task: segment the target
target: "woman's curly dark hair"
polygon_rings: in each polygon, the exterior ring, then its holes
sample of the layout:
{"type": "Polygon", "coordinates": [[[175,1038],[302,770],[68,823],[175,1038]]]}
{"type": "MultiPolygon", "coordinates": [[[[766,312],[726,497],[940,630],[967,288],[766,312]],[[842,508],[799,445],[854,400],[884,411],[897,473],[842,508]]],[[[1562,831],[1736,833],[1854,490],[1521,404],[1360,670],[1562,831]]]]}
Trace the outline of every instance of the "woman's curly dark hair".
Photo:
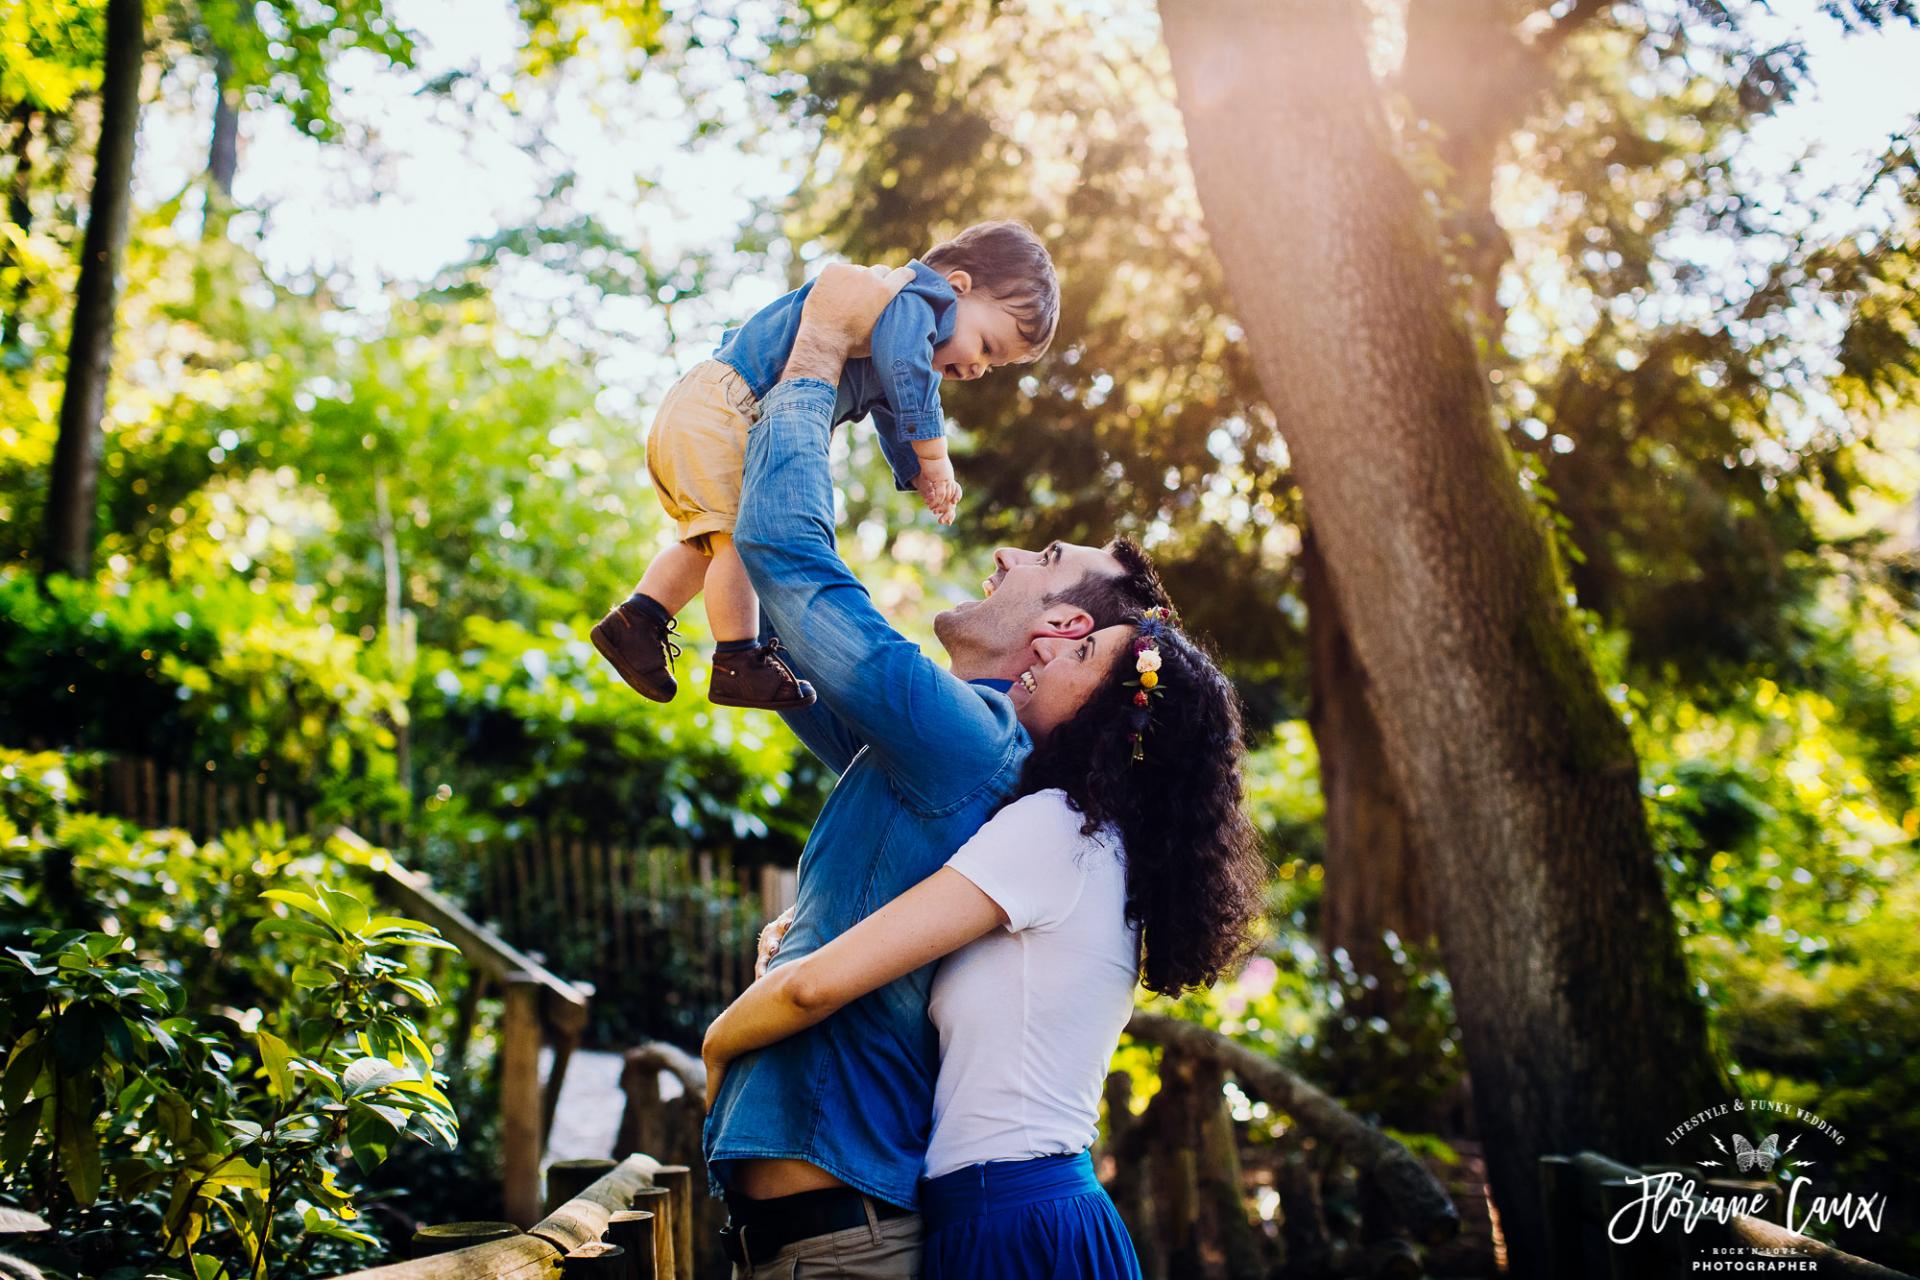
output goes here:
{"type": "Polygon", "coordinates": [[[1247,950],[1259,905],[1265,864],[1258,835],[1242,807],[1241,767],[1244,748],[1237,695],[1208,654],[1175,627],[1162,624],[1156,636],[1162,664],[1140,761],[1132,760],[1131,722],[1137,678],[1130,646],[1117,655],[1112,673],[1075,715],[1052,730],[1026,760],[1016,795],[1059,787],[1084,819],[1083,833],[1091,835],[1110,821],[1121,836],[1126,860],[1127,920],[1141,928],[1143,947],[1142,984],[1166,996],[1211,983],[1247,950]]]}

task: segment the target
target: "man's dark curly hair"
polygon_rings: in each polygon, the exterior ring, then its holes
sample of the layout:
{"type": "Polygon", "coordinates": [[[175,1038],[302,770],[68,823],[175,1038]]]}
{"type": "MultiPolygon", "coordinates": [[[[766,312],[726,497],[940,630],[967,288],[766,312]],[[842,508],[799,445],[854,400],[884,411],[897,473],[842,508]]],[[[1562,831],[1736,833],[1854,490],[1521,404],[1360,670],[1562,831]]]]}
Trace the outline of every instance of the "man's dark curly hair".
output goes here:
{"type": "Polygon", "coordinates": [[[1070,603],[1084,610],[1094,621],[1097,629],[1135,620],[1148,608],[1171,605],[1155,567],[1145,552],[1130,539],[1123,536],[1114,539],[1105,549],[1122,567],[1121,574],[1109,574],[1098,568],[1089,570],[1076,582],[1046,596],[1043,604],[1070,603]]]}
{"type": "Polygon", "coordinates": [[[1082,831],[1089,836],[1109,822],[1119,831],[1126,862],[1127,920],[1141,927],[1143,946],[1142,982],[1149,990],[1168,995],[1210,984],[1247,951],[1260,905],[1265,866],[1258,836],[1243,807],[1241,765],[1244,749],[1237,694],[1206,652],[1172,625],[1158,629],[1159,689],[1143,739],[1144,759],[1133,761],[1130,734],[1136,678],[1131,645],[1116,656],[1113,671],[1073,717],[1053,729],[1026,760],[1016,795],[1059,787],[1084,819],[1082,831]]]}

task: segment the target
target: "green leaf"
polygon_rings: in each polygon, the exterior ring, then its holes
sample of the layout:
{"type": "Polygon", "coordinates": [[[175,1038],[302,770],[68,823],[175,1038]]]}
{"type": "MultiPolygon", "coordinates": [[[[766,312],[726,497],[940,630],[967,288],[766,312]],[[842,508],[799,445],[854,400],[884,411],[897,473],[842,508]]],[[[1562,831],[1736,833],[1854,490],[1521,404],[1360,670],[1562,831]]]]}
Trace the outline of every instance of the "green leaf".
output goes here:
{"type": "Polygon", "coordinates": [[[161,1024],[151,1019],[144,1019],[141,1024],[148,1034],[165,1055],[169,1061],[178,1063],[180,1057],[179,1046],[171,1034],[167,1032],[161,1024]]]}
{"type": "Polygon", "coordinates": [[[104,1028],[106,1044],[113,1057],[123,1063],[133,1063],[135,1059],[135,1041],[130,1024],[122,1017],[114,1016],[105,1021],[104,1028]]]}
{"type": "Polygon", "coordinates": [[[361,1110],[349,1120],[347,1138],[352,1157],[362,1173],[369,1173],[386,1159],[396,1131],[380,1117],[371,1111],[361,1110]]]}
{"type": "Polygon", "coordinates": [[[409,918],[396,916],[379,916],[371,919],[362,931],[367,937],[377,937],[384,933],[397,930],[433,934],[437,933],[430,924],[409,918]]]}
{"type": "Polygon", "coordinates": [[[263,919],[254,926],[254,934],[289,934],[314,938],[324,941],[332,942],[338,940],[335,932],[312,921],[295,917],[270,916],[263,919]]]}
{"type": "Polygon", "coordinates": [[[325,968],[308,965],[298,965],[292,971],[291,980],[298,987],[305,989],[323,989],[337,985],[340,979],[340,975],[325,968]]]}
{"type": "Polygon", "coordinates": [[[387,982],[405,992],[424,1005],[431,1006],[439,1004],[438,994],[430,983],[422,979],[407,977],[390,977],[387,982]]]}
{"type": "Polygon", "coordinates": [[[260,895],[263,899],[279,902],[303,912],[327,924],[333,924],[332,916],[327,907],[313,897],[297,891],[275,889],[265,891],[260,895]]]}
{"type": "Polygon", "coordinates": [[[98,1064],[105,1048],[108,1023],[121,1021],[111,1010],[90,1001],[70,1006],[54,1023],[51,1035],[56,1063],[64,1074],[89,1074],[98,1064]]]}
{"type": "Polygon", "coordinates": [[[436,933],[422,933],[408,931],[387,933],[369,939],[371,944],[382,948],[400,946],[417,946],[428,949],[438,949],[458,952],[459,948],[436,933]]]}
{"type": "Polygon", "coordinates": [[[269,1187],[269,1174],[265,1165],[252,1163],[238,1155],[226,1160],[207,1176],[206,1185],[235,1187],[265,1192],[269,1187]]]}
{"type": "Polygon", "coordinates": [[[278,1037],[263,1030],[255,1032],[255,1038],[261,1054],[262,1065],[268,1074],[273,1096],[282,1100],[292,1097],[294,1090],[293,1081],[288,1065],[293,1053],[288,1045],[278,1037]]]}
{"type": "Polygon", "coordinates": [[[42,966],[39,962],[41,958],[37,953],[26,952],[9,947],[4,950],[30,973],[36,976],[48,976],[58,972],[57,965],[42,966]]]}
{"type": "Polygon", "coordinates": [[[341,1079],[349,1097],[357,1097],[380,1089],[389,1084],[406,1078],[402,1071],[385,1060],[369,1057],[356,1060],[345,1069],[341,1079]]]}
{"type": "Polygon", "coordinates": [[[0,1137],[0,1163],[11,1169],[16,1169],[25,1161],[40,1127],[46,1099],[36,1098],[24,1105],[6,1108],[4,1137],[0,1137]]]}
{"type": "Polygon", "coordinates": [[[10,1112],[20,1107],[39,1077],[45,1061],[46,1048],[37,1028],[28,1032],[16,1046],[0,1086],[0,1108],[10,1112]]]}
{"type": "Polygon", "coordinates": [[[0,1235],[40,1233],[52,1230],[52,1226],[36,1214],[16,1208],[0,1207],[0,1235]]]}
{"type": "Polygon", "coordinates": [[[83,1205],[92,1204],[98,1194],[101,1182],[101,1164],[99,1147],[90,1116],[84,1122],[74,1123],[72,1117],[62,1117],[59,1133],[58,1153],[61,1172],[76,1200],[83,1205]]]}
{"type": "Polygon", "coordinates": [[[335,923],[348,934],[356,934],[368,926],[370,914],[365,904],[352,894],[322,883],[317,887],[335,923]]]}
{"type": "Polygon", "coordinates": [[[162,1094],[155,1100],[155,1109],[158,1114],[162,1131],[175,1145],[187,1143],[192,1131],[192,1111],[182,1097],[175,1094],[162,1094]]]}

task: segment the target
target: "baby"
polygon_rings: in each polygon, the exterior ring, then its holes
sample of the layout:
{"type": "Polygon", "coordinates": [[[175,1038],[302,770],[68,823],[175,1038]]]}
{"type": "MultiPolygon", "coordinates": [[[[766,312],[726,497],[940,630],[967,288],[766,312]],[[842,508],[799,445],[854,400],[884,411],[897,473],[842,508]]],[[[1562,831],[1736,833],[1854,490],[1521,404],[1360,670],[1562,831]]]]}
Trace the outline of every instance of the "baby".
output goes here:
{"type": "MultiPolygon", "coordinates": [[[[678,689],[670,668],[680,650],[673,640],[677,613],[704,590],[707,617],[716,642],[708,697],[714,704],[786,711],[812,704],[815,691],[779,658],[777,641],[757,645],[758,601],[731,538],[740,500],[747,433],[762,398],[777,384],[793,346],[808,285],[776,300],[724,336],[715,354],[681,378],[661,404],[648,437],[647,465],[663,506],[676,525],[678,542],[651,562],[630,598],[611,609],[591,631],[594,644],[628,684],[653,701],[669,702],[678,689]]],[[[839,385],[833,426],[870,415],[899,490],[915,490],[941,523],[951,523],[961,494],[947,450],[939,392],[942,378],[971,380],[1000,365],[1030,362],[1047,350],[1058,318],[1058,285],[1049,255],[1029,227],[1013,220],[977,224],[910,263],[915,276],[890,303],[872,329],[871,356],[848,360],[839,385]]]]}

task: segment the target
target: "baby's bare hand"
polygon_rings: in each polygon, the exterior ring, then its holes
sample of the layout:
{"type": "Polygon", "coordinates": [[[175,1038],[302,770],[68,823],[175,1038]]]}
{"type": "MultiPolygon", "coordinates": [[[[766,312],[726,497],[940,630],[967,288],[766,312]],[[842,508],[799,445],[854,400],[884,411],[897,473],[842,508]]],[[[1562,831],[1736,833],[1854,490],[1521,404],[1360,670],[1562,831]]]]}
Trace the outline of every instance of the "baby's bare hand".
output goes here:
{"type": "Polygon", "coordinates": [[[937,487],[936,491],[925,495],[926,506],[936,517],[940,524],[949,526],[953,523],[962,491],[957,482],[947,481],[937,487]]]}

